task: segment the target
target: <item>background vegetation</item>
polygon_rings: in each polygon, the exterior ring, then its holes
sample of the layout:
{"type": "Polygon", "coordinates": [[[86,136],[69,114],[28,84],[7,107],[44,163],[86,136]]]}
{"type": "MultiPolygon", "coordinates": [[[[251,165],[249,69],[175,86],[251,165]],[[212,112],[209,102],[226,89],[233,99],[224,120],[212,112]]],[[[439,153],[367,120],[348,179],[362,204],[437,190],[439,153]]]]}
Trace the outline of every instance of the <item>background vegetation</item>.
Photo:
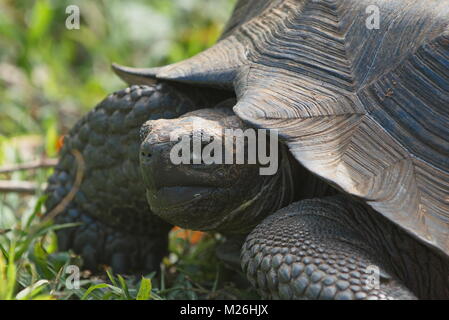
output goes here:
{"type": "Polygon", "coordinates": [[[173,229],[170,236],[170,255],[164,260],[160,276],[146,275],[144,279],[114,275],[109,272],[95,277],[84,271],[80,290],[66,288],[67,274],[64,267],[70,264],[82,265],[82,260],[70,252],[58,252],[54,230],[61,227],[42,220],[43,188],[52,168],[15,171],[1,169],[39,159],[56,158],[60,139],[78,119],[108,94],[125,86],[110,70],[111,62],[134,66],[155,66],[175,62],[200,52],[214,43],[231,11],[235,0],[135,0],[131,1],[107,0],[94,1],[80,0],[0,0],[0,187],[15,185],[35,194],[0,191],[0,299],[113,299],[234,298],[251,297],[253,293],[238,289],[227,281],[226,269],[217,262],[214,253],[217,237],[173,229]],[[81,12],[81,29],[69,30],[65,28],[66,7],[73,4],[78,5],[81,12]]]}

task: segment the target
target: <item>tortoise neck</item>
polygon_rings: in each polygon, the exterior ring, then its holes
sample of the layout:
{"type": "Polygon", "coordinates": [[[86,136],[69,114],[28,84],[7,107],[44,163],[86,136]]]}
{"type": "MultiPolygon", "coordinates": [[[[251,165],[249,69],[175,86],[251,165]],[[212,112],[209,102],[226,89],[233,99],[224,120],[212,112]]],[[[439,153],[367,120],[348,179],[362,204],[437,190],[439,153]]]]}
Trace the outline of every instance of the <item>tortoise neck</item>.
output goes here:
{"type": "Polygon", "coordinates": [[[309,171],[298,162],[285,147],[285,156],[288,160],[288,164],[284,165],[285,169],[284,175],[288,175],[292,178],[287,188],[293,190],[293,201],[291,202],[307,199],[329,196],[341,193],[326,182],[309,171]]]}
{"type": "Polygon", "coordinates": [[[281,146],[280,150],[279,161],[280,165],[278,171],[273,175],[269,175],[265,176],[263,183],[261,183],[256,195],[240,205],[227,215],[223,221],[219,221],[213,229],[226,234],[245,234],[249,232],[267,216],[295,201],[296,196],[295,179],[292,172],[292,168],[285,148],[281,146]]]}
{"type": "Polygon", "coordinates": [[[249,232],[266,217],[298,200],[329,195],[337,193],[329,185],[312,174],[298,163],[290,154],[288,148],[284,145],[280,145],[279,152],[279,168],[275,175],[267,176],[255,195],[234,209],[222,220],[217,222],[211,229],[228,234],[243,234],[249,232]]]}

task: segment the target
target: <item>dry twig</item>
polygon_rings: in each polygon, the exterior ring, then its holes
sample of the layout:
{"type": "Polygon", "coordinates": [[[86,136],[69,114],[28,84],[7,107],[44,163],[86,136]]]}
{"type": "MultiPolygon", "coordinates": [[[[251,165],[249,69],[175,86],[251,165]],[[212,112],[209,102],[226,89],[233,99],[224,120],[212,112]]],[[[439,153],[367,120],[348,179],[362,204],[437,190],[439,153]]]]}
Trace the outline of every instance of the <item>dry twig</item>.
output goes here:
{"type": "Polygon", "coordinates": [[[0,167],[0,174],[3,173],[9,173],[19,171],[30,170],[34,170],[44,168],[50,168],[56,166],[58,159],[53,159],[46,158],[38,160],[27,163],[11,165],[0,167]]]}
{"type": "MultiPolygon", "coordinates": [[[[0,193],[8,193],[6,192],[14,193],[35,194],[40,189],[38,184],[33,182],[25,181],[0,180],[0,193]]],[[[42,189],[45,189],[45,185],[46,184],[42,185],[42,189]]]]}

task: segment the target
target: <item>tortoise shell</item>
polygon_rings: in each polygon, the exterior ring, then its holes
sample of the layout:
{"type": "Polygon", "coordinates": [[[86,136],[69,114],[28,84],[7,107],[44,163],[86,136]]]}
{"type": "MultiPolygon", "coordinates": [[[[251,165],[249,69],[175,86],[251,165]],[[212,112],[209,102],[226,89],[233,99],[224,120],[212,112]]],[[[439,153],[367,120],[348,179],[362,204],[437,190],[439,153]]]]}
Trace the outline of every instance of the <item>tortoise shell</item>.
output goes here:
{"type": "Polygon", "coordinates": [[[238,100],[233,110],[242,119],[257,128],[277,129],[282,140],[297,160],[309,170],[348,193],[361,198],[376,210],[425,243],[448,255],[449,251],[449,0],[241,0],[237,4],[233,14],[221,38],[215,46],[185,61],[160,68],[138,69],[115,66],[116,72],[126,81],[133,84],[152,82],[156,79],[172,80],[235,90],[238,100]]]}

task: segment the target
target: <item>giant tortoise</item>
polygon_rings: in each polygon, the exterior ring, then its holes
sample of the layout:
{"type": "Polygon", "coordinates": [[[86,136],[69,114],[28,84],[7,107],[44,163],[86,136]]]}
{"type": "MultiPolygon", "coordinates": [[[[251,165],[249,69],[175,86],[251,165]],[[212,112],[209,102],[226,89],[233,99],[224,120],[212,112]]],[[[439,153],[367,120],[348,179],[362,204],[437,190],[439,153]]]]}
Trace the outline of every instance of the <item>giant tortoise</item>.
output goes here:
{"type": "Polygon", "coordinates": [[[449,298],[449,0],[239,0],[222,36],[216,45],[192,58],[169,66],[143,69],[114,65],[115,72],[131,86],[108,97],[76,125],[67,136],[59,164],[49,183],[48,210],[67,200],[56,217],[57,222],[84,222],[81,226],[59,231],[61,247],[73,249],[81,254],[89,267],[109,263],[118,273],[155,270],[166,251],[168,230],[173,225],[199,230],[218,231],[230,238],[245,238],[241,250],[241,264],[249,280],[263,297],[289,299],[330,299],[449,298]],[[227,129],[265,129],[279,134],[278,169],[273,175],[260,175],[261,163],[227,164],[212,163],[174,164],[170,157],[173,148],[183,136],[195,137],[194,123],[202,123],[201,132],[221,141],[227,129]],[[85,161],[84,180],[76,186],[77,168],[73,150],[78,150],[85,161]]]}

